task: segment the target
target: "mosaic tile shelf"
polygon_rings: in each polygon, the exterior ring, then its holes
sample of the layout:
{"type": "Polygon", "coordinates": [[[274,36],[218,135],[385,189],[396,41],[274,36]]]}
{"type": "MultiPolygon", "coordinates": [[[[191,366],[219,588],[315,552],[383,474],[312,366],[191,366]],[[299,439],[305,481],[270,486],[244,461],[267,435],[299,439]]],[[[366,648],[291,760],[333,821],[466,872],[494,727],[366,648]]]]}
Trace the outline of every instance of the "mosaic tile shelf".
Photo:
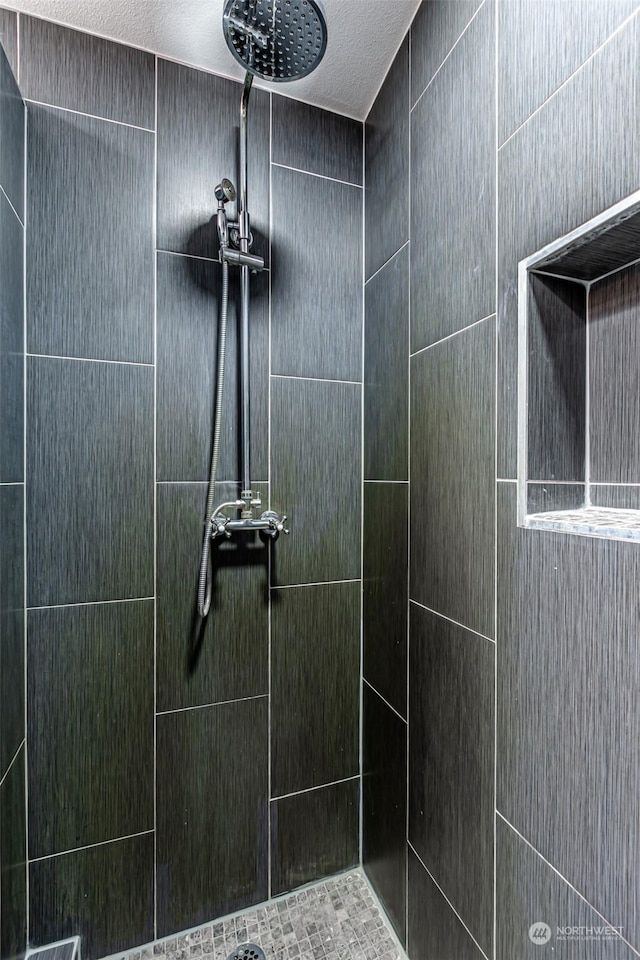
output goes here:
{"type": "Polygon", "coordinates": [[[580,509],[552,511],[528,515],[526,525],[533,528],[557,530],[561,532],[573,533],[617,539],[640,539],[640,511],[597,507],[585,507],[580,509]]]}
{"type": "Polygon", "coordinates": [[[180,935],[115,956],[124,960],[225,960],[240,943],[254,942],[263,949],[267,960],[406,960],[406,956],[398,945],[389,925],[361,870],[357,869],[302,889],[239,914],[210,923],[180,935]]]}

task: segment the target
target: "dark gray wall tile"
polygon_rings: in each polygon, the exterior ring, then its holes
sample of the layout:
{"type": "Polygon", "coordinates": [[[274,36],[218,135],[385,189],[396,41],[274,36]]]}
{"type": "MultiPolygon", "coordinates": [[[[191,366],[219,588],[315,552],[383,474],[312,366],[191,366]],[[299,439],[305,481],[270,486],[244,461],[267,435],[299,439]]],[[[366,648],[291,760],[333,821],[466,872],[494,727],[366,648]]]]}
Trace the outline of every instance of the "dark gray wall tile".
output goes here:
{"type": "Polygon", "coordinates": [[[154,772],[154,645],[153,600],[131,603],[102,604],[29,611],[28,618],[27,669],[29,752],[29,852],[31,859],[152,829],[154,822],[153,780],[154,772]]]}
{"type": "MultiPolygon", "coordinates": [[[[496,821],[497,899],[496,960],[511,960],[515,957],[524,960],[536,960],[543,952],[540,945],[531,941],[528,934],[531,925],[541,920],[551,926],[552,936],[544,951],[558,960],[631,960],[638,955],[616,938],[598,939],[585,935],[580,939],[558,939],[557,927],[604,927],[603,920],[555,871],[498,816],[496,821]]],[[[617,917],[612,917],[610,923],[618,924],[617,917]]],[[[628,931],[624,930],[623,935],[628,936],[628,931]]]]}
{"type": "Polygon", "coordinates": [[[499,152],[498,257],[498,324],[499,338],[498,363],[498,477],[515,477],[517,434],[517,267],[518,261],[573,229],[637,188],[637,144],[640,131],[640,115],[637,108],[638,80],[635,64],[640,37],[640,24],[637,19],[615,37],[530,120],[499,152]],[[584,150],[585,143],[598,145],[592,150],[584,150]]]}
{"type": "Polygon", "coordinates": [[[0,482],[18,482],[24,479],[24,439],[23,432],[24,384],[24,315],[23,272],[24,230],[4,194],[0,193],[0,411],[0,482]]]}
{"type": "Polygon", "coordinates": [[[515,828],[604,916],[625,927],[625,937],[636,944],[640,938],[640,918],[636,909],[640,895],[638,874],[626,866],[640,861],[640,838],[635,826],[640,816],[637,785],[640,777],[640,709],[637,696],[640,674],[637,652],[638,610],[636,585],[640,574],[640,553],[634,543],[521,529],[516,526],[514,484],[498,484],[498,808],[515,828]]]}
{"type": "Polygon", "coordinates": [[[411,359],[411,517],[421,517],[421,522],[413,526],[411,538],[410,592],[413,599],[487,636],[493,633],[494,599],[494,318],[489,319],[411,359]]]}
{"type": "Polygon", "coordinates": [[[157,722],[157,781],[159,785],[157,800],[157,839],[158,937],[196,925],[267,898],[268,777],[267,766],[267,698],[260,698],[158,716],[157,722]]]}
{"type": "Polygon", "coordinates": [[[640,345],[638,341],[638,326],[640,319],[640,269],[633,267],[596,284],[589,292],[589,412],[590,478],[595,482],[640,483],[640,451],[638,413],[637,404],[631,399],[637,396],[639,381],[638,357],[640,345]]]}
{"type": "Polygon", "coordinates": [[[20,78],[21,90],[26,98],[114,120],[149,128],[154,127],[154,54],[82,32],[76,31],[55,23],[22,15],[20,23],[20,78]]]}
{"type": "MultiPolygon", "coordinates": [[[[223,177],[229,177],[238,189],[238,151],[240,107],[242,84],[171,62],[158,59],[157,181],[158,185],[157,240],[159,248],[218,258],[218,244],[215,219],[216,203],[213,190],[223,177]]],[[[249,209],[255,241],[253,252],[268,258],[269,202],[269,94],[256,89],[252,91],[249,109],[248,147],[249,209]]],[[[227,205],[227,216],[235,220],[236,203],[227,205]]]]}
{"type": "Polygon", "coordinates": [[[0,185],[4,190],[20,218],[24,221],[24,153],[25,131],[25,107],[5,53],[0,49],[0,129],[2,133],[0,140],[0,185]]]}
{"type": "MultiPolygon", "coordinates": [[[[268,693],[268,550],[259,539],[234,537],[213,547],[215,582],[211,611],[203,629],[197,617],[197,587],[207,490],[207,484],[162,484],[157,487],[157,709],[163,711],[268,693]]],[[[217,484],[215,505],[236,498],[240,493],[237,485],[217,484]]],[[[265,484],[254,487],[260,494],[266,507],[269,492],[265,484]]]]}
{"type": "Polygon", "coordinates": [[[366,120],[365,131],[365,276],[369,277],[405,243],[409,236],[409,43],[405,39],[366,120]]]}
{"type": "Polygon", "coordinates": [[[527,398],[528,420],[528,478],[534,480],[549,480],[580,481],[585,479],[586,390],[586,292],[582,285],[529,273],[528,324],[528,393],[527,398]]]}
{"type": "Polygon", "coordinates": [[[499,15],[499,67],[501,79],[499,94],[499,140],[500,144],[543,103],[638,6],[638,0],[617,0],[605,3],[594,0],[522,0],[502,0],[498,3],[499,15]]]}
{"type": "Polygon", "coordinates": [[[362,374],[362,189],[282,168],[274,167],[272,173],[273,208],[272,249],[272,374],[360,381],[362,374]],[[327,230],[327,217],[333,215],[339,228],[329,234],[327,230]]]}
{"type": "Polygon", "coordinates": [[[0,485],[0,778],[4,775],[24,736],[24,533],[24,491],[22,485],[8,486],[0,485]]]}
{"type": "Polygon", "coordinates": [[[411,26],[411,105],[414,105],[461,35],[480,5],[481,0],[423,0],[411,26]]]}
{"type": "Polygon", "coordinates": [[[153,369],[137,366],[30,357],[28,365],[28,393],[27,506],[28,606],[33,606],[149,596],[153,593],[153,369]]]}
{"type": "Polygon", "coordinates": [[[271,387],[271,438],[272,502],[274,509],[288,514],[292,535],[280,539],[273,552],[272,582],[276,584],[299,583],[358,578],[360,573],[361,388],[357,385],[274,378],[271,387]]]}
{"type": "Polygon", "coordinates": [[[407,562],[408,484],[364,483],[363,598],[363,673],[366,678],[402,716],[406,716],[407,682],[407,620],[408,574],[407,562]]]}
{"type": "Polygon", "coordinates": [[[591,497],[591,501],[594,506],[601,506],[605,507],[640,510],[640,486],[614,485],[593,485],[590,487],[591,497]]]}
{"type": "Polygon", "coordinates": [[[62,944],[51,947],[38,950],[38,956],[37,960],[74,960],[77,953],[77,945],[73,939],[68,941],[64,941],[62,944]]]}
{"type": "Polygon", "coordinates": [[[562,510],[578,508],[583,506],[585,501],[585,484],[557,483],[549,483],[535,482],[527,484],[527,509],[529,513],[534,513],[555,510],[562,510]]]}
{"type": "Polygon", "coordinates": [[[363,123],[283,96],[275,95],[273,99],[273,129],[272,160],[278,163],[356,184],[363,184],[363,123]]]}
{"type": "Polygon", "coordinates": [[[493,932],[494,755],[494,644],[412,604],[410,614],[409,840],[487,956],[491,954],[493,932]]]}
{"type": "Polygon", "coordinates": [[[409,248],[407,246],[368,282],[365,288],[364,410],[364,477],[375,479],[404,480],[408,478],[408,378],[407,359],[409,348],[409,248]]]}
{"type": "Polygon", "coordinates": [[[271,671],[271,750],[272,764],[271,793],[276,796],[354,776],[358,773],[359,753],[358,732],[359,720],[360,582],[283,589],[272,594],[271,671]]]}
{"type": "Polygon", "coordinates": [[[407,951],[412,960],[480,960],[484,956],[414,853],[408,849],[408,918],[407,951]]]}
{"type": "Polygon", "coordinates": [[[17,12],[10,10],[0,9],[0,43],[4,51],[15,78],[17,76],[17,12]]]}
{"type": "Polygon", "coordinates": [[[27,874],[25,841],[26,829],[25,804],[25,747],[23,746],[0,787],[0,905],[1,909],[0,938],[0,950],[2,957],[8,960],[19,960],[24,954],[27,943],[27,874]]]}
{"type": "Polygon", "coordinates": [[[411,115],[411,349],[415,351],[495,311],[495,189],[494,4],[488,2],[483,7],[411,115]]]}
{"type": "Polygon", "coordinates": [[[29,863],[30,944],[34,946],[44,945],[79,934],[84,960],[92,960],[151,941],[154,935],[154,882],[153,878],[154,838],[151,833],[29,863]]]}
{"type": "Polygon", "coordinates": [[[154,135],[128,127],[49,108],[32,106],[29,112],[28,165],[28,234],[27,285],[28,348],[31,353],[153,363],[153,183],[154,135]]]}
{"type": "Polygon", "coordinates": [[[359,781],[355,779],[273,801],[271,807],[272,894],[276,895],[301,885],[353,866],[358,861],[358,827],[359,781]]]}
{"type": "MultiPolygon", "coordinates": [[[[208,481],[211,455],[217,370],[217,334],[222,280],[220,264],[199,259],[160,253],[158,257],[157,348],[157,446],[158,480],[208,481]]],[[[250,352],[251,402],[251,479],[267,479],[269,305],[268,274],[251,277],[250,352]]],[[[238,321],[239,287],[238,270],[230,270],[230,296],[227,326],[221,447],[217,475],[222,480],[240,479],[240,430],[238,321]]]]}
{"type": "Polygon", "coordinates": [[[407,771],[407,726],[382,700],[378,695],[365,685],[363,692],[363,848],[362,855],[365,871],[379,896],[402,942],[406,941],[406,793],[407,771]]]}

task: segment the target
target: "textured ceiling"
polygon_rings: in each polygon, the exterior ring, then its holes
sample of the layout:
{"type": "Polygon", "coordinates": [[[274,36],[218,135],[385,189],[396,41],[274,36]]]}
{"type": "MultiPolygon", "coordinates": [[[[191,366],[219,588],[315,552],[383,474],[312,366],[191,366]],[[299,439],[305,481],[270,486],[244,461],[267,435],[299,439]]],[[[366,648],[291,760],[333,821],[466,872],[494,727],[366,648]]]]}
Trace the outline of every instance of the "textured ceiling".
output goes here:
{"type": "MultiPolygon", "coordinates": [[[[223,0],[71,0],[2,0],[2,5],[146,49],[167,57],[233,78],[240,78],[243,72],[233,59],[225,44],[222,31],[223,0]]],[[[421,0],[322,0],[328,26],[328,44],[324,59],[312,75],[289,84],[272,85],[281,93],[361,120],[365,118],[421,0]]],[[[268,88],[269,84],[259,81],[256,85],[268,88]]]]}

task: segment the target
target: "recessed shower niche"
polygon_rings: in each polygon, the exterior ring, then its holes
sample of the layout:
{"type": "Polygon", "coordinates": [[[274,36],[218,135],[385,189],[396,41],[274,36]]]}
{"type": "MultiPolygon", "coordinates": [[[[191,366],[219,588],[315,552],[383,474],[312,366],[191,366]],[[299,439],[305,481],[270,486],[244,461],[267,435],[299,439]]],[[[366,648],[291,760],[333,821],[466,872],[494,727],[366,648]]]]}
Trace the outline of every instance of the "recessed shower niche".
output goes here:
{"type": "Polygon", "coordinates": [[[518,380],[518,525],[533,528],[620,539],[640,539],[640,190],[519,263],[518,309],[519,313],[518,380]]]}

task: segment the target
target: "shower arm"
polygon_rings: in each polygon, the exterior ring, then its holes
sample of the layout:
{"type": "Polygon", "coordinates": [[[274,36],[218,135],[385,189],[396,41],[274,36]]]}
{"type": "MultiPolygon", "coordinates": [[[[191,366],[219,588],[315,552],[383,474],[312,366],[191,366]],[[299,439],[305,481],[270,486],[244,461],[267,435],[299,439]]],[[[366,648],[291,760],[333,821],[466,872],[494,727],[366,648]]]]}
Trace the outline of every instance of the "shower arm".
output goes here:
{"type": "MultiPolygon", "coordinates": [[[[251,518],[253,514],[252,502],[255,498],[251,488],[250,451],[250,384],[249,361],[249,306],[250,300],[249,267],[246,263],[241,266],[240,287],[241,308],[240,312],[241,384],[241,460],[242,486],[241,497],[245,505],[241,513],[242,518],[251,518]]],[[[253,76],[248,70],[245,76],[241,102],[240,119],[240,190],[238,208],[238,219],[240,250],[241,255],[249,254],[250,232],[250,221],[247,203],[248,162],[247,157],[247,121],[249,100],[253,76]]]]}

